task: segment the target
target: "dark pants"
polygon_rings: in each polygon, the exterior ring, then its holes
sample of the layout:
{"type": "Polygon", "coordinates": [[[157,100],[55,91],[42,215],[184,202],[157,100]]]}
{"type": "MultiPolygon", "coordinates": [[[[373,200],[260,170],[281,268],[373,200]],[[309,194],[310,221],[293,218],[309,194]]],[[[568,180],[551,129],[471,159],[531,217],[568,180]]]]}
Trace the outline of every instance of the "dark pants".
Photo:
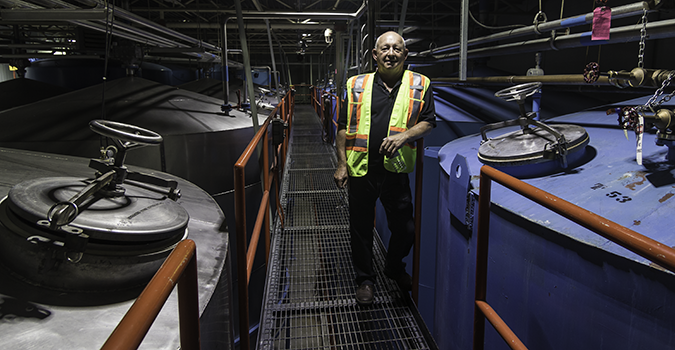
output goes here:
{"type": "Polygon", "coordinates": [[[376,200],[379,198],[385,210],[388,226],[391,232],[386,261],[386,268],[396,274],[404,271],[405,265],[402,261],[409,253],[414,241],[414,227],[412,197],[409,183],[408,174],[400,174],[387,171],[380,164],[370,168],[368,174],[362,177],[349,177],[349,184],[350,228],[352,252],[356,276],[355,282],[359,285],[367,281],[374,283],[376,276],[373,266],[373,235],[376,200]]]}

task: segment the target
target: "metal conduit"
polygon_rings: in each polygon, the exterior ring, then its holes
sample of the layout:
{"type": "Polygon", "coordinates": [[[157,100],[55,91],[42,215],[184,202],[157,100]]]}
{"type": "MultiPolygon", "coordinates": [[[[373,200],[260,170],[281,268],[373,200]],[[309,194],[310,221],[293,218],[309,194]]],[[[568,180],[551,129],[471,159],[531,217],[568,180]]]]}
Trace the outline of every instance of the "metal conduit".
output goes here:
{"type": "MultiPolygon", "coordinates": [[[[566,49],[587,46],[622,43],[635,42],[640,40],[640,31],[643,25],[639,24],[610,29],[610,40],[591,40],[591,33],[587,32],[556,37],[526,41],[495,46],[486,48],[474,49],[468,51],[468,58],[474,58],[523,53],[566,49]]],[[[648,40],[671,38],[675,37],[675,20],[671,19],[647,23],[648,40]]],[[[451,53],[453,54],[435,55],[434,57],[440,59],[434,62],[440,62],[453,61],[459,59],[459,53],[451,53]]]]}
{"type": "MultiPolygon", "coordinates": [[[[539,24],[507,31],[472,39],[467,42],[468,46],[487,43],[503,39],[519,37],[532,34],[539,34],[556,30],[574,27],[587,24],[591,24],[593,19],[593,12],[583,15],[545,22],[539,24]]],[[[612,8],[612,19],[616,19],[638,15],[642,15],[644,9],[650,9],[649,3],[644,1],[631,4],[612,8]]],[[[446,51],[455,50],[460,48],[461,42],[448,45],[442,46],[432,50],[423,51],[418,54],[424,56],[441,53],[446,51]]]]}

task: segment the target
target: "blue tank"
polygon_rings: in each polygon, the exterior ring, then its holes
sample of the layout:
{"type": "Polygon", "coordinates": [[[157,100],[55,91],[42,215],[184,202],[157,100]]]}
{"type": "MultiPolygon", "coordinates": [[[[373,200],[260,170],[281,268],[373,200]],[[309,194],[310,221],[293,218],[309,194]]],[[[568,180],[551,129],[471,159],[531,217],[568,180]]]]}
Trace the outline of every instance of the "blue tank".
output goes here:
{"type": "MultiPolygon", "coordinates": [[[[675,347],[675,279],[672,273],[645,259],[495,183],[492,187],[487,285],[487,301],[529,349],[669,349],[675,347]]],[[[644,105],[649,98],[645,97],[548,119],[547,125],[580,128],[576,148],[568,152],[566,169],[560,157],[552,156],[546,161],[511,158],[506,149],[514,146],[499,143],[507,134],[522,135],[522,129],[517,125],[489,131],[486,139],[479,134],[462,137],[447,143],[438,152],[440,171],[437,218],[435,318],[433,332],[440,349],[467,349],[472,348],[476,251],[477,206],[480,168],[487,163],[532,185],[671,247],[675,245],[675,238],[667,220],[675,208],[675,188],[674,165],[667,160],[668,148],[656,144],[655,139],[667,137],[652,130],[645,130],[641,166],[636,160],[636,134],[629,130],[627,137],[617,121],[616,107],[644,105]],[[484,150],[492,147],[496,154],[484,150]]],[[[507,345],[491,326],[487,323],[484,349],[508,349],[507,345]]],[[[673,104],[665,103],[660,108],[673,109],[673,104]]]]}

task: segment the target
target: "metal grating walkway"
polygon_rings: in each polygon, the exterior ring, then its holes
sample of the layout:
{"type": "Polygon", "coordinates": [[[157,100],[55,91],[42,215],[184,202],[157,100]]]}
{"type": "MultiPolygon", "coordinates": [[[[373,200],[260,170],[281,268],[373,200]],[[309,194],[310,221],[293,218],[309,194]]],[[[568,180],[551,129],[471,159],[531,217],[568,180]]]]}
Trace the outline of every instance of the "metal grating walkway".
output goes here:
{"type": "Polygon", "coordinates": [[[384,249],[378,235],[374,244],[375,266],[378,271],[377,284],[374,303],[369,307],[360,307],[354,299],[355,289],[349,234],[349,218],[346,191],[338,189],[333,181],[336,159],[334,147],[321,141],[321,123],[310,105],[296,105],[294,121],[287,163],[282,188],[281,201],[286,217],[283,229],[277,222],[274,232],[258,340],[258,349],[437,349],[434,342],[407,294],[402,293],[396,284],[381,273],[384,267],[384,249]]]}

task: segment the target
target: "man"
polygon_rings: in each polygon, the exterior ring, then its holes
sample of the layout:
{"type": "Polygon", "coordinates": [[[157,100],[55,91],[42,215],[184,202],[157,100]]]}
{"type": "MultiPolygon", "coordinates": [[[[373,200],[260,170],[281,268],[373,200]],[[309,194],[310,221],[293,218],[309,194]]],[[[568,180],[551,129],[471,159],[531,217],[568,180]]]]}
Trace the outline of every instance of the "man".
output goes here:
{"type": "Polygon", "coordinates": [[[409,274],[405,273],[405,264],[401,260],[408,255],[414,242],[414,227],[412,199],[408,175],[414,168],[416,156],[413,141],[427,135],[435,126],[434,103],[429,79],[423,75],[405,70],[404,65],[408,53],[403,38],[395,32],[386,32],[378,38],[372,53],[377,65],[377,72],[351,77],[347,83],[347,99],[341,113],[336,141],[338,164],[334,177],[337,187],[344,188],[349,183],[350,225],[352,253],[357,285],[356,300],[361,305],[372,305],[376,275],[372,262],[373,230],[376,201],[379,197],[385,211],[391,235],[386,259],[385,274],[397,282],[403,290],[410,290],[412,282],[409,274]]]}

